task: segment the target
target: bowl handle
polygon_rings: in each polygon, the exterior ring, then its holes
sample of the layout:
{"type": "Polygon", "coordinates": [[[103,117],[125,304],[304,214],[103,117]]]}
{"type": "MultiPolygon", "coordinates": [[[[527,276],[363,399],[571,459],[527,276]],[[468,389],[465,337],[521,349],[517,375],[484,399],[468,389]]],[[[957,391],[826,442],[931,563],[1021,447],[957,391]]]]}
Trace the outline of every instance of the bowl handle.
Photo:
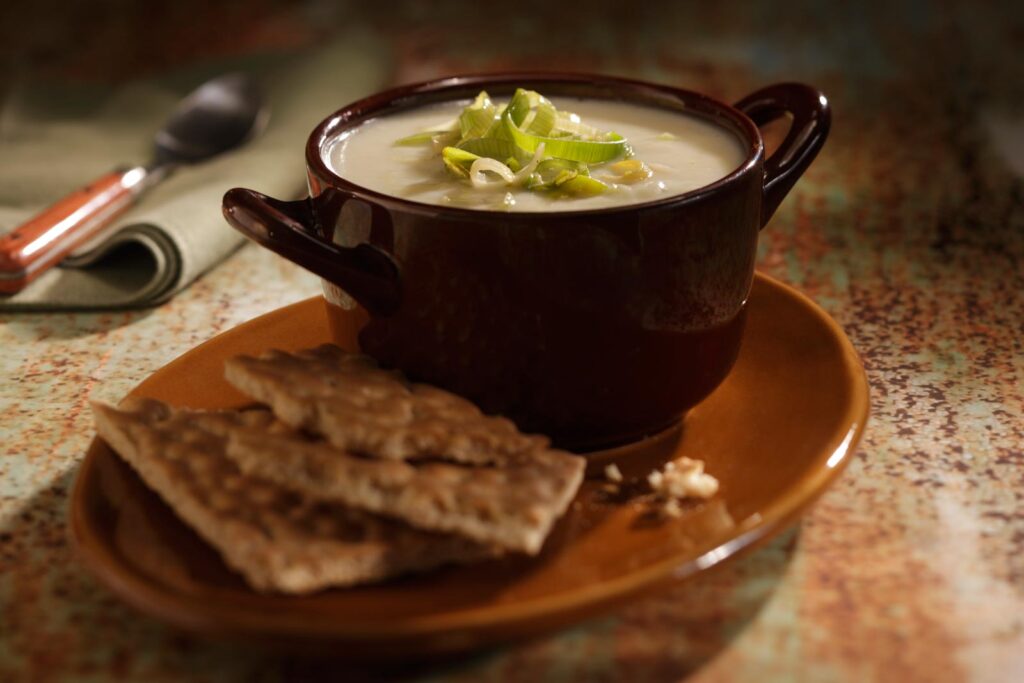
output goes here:
{"type": "Polygon", "coordinates": [[[764,198],[762,203],[761,226],[765,225],[798,179],[814,159],[824,143],[829,131],[831,120],[830,106],[824,94],[812,87],[798,83],[781,83],[766,87],[751,94],[736,103],[736,107],[760,127],[789,113],[792,117],[791,127],[783,142],[765,162],[764,198]]]}
{"type": "Polygon", "coordinates": [[[309,198],[296,201],[281,201],[248,189],[235,188],[228,191],[223,198],[223,213],[228,222],[248,238],[342,288],[373,315],[387,315],[396,311],[400,303],[400,288],[398,267],[386,253],[371,245],[365,243],[352,247],[345,247],[324,241],[315,234],[313,227],[314,222],[309,198]]]}

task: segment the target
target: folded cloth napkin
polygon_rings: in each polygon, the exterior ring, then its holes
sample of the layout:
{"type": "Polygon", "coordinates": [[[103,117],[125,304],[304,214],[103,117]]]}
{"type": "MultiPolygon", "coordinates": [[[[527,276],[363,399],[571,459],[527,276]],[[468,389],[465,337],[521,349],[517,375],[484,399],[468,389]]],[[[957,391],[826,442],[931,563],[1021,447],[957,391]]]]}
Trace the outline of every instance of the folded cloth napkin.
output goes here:
{"type": "Polygon", "coordinates": [[[166,301],[237,248],[245,239],[224,222],[220,202],[226,189],[243,185],[283,199],[300,197],[305,187],[304,145],[312,127],[333,110],[385,86],[390,72],[387,56],[369,34],[350,34],[330,45],[302,55],[250,57],[243,61],[206,66],[152,81],[132,83],[115,88],[39,86],[15,87],[0,110],[0,234],[12,229],[70,191],[121,165],[148,162],[153,136],[182,96],[208,78],[227,71],[246,71],[262,84],[270,107],[270,121],[262,134],[242,147],[193,166],[182,167],[150,191],[102,233],[16,295],[0,296],[0,311],[33,310],[95,310],[152,306],[166,301]]]}

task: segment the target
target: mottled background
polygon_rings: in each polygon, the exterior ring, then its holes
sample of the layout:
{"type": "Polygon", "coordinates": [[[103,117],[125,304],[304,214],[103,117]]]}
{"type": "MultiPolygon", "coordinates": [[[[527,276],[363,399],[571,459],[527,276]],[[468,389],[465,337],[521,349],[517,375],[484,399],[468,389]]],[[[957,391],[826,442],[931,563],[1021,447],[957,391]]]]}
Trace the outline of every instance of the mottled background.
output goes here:
{"type": "Polygon", "coordinates": [[[393,54],[395,83],[452,72],[527,66],[627,74],[701,90],[731,102],[773,80],[801,80],[817,85],[832,98],[835,125],[824,151],[762,234],[759,268],[806,291],[839,321],[863,356],[872,387],[873,417],[855,463],[795,530],[729,569],[545,640],[455,662],[362,669],[343,664],[292,660],[190,640],[132,612],[114,599],[75,562],[65,539],[66,496],[91,433],[86,407],[89,397],[116,400],[147,374],[197,343],[260,313],[318,292],[313,278],[255,248],[244,248],[174,301],[155,310],[110,314],[17,315],[0,318],[0,680],[189,680],[728,681],[1024,681],[1024,425],[1024,6],[1020,3],[814,3],[501,2],[477,9],[470,3],[199,2],[151,3],[108,0],[86,4],[34,0],[0,6],[0,93],[26,79],[110,83],[236,55],[293,51],[324,42],[342,28],[365,27],[393,54]]]}

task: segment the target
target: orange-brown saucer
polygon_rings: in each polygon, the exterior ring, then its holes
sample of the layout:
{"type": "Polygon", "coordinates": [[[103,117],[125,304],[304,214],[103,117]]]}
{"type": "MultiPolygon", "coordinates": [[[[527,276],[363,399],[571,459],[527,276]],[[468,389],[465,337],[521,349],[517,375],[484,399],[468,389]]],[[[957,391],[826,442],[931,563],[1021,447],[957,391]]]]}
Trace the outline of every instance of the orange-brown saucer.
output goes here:
{"type": "MultiPolygon", "coordinates": [[[[868,412],[868,387],[858,356],[840,328],[816,304],[789,287],[758,274],[751,296],[747,331],[738,362],[726,381],[677,427],[637,443],[589,455],[594,476],[609,462],[616,462],[627,478],[640,478],[671,456],[701,458],[721,483],[720,494],[708,502],[690,505],[679,519],[653,520],[636,498],[605,493],[599,476],[589,479],[537,558],[514,558],[443,570],[373,586],[328,591],[305,597],[263,595],[250,590],[100,439],[93,440],[75,483],[69,514],[71,534],[79,555],[100,580],[125,601],[153,617],[197,634],[364,656],[452,652],[537,635],[611,609],[637,595],[689,577],[758,544],[791,524],[847,464],[863,431],[868,412]]],[[[271,312],[204,343],[153,374],[132,392],[182,406],[214,409],[248,402],[222,379],[222,362],[230,356],[273,348],[298,349],[330,340],[322,299],[314,298],[271,312]]]]}

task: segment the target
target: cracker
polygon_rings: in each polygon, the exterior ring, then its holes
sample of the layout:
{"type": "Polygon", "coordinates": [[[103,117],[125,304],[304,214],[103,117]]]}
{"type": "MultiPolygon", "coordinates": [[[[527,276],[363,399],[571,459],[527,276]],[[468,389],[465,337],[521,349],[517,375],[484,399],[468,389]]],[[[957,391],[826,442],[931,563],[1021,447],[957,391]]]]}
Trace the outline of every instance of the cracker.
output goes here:
{"type": "Polygon", "coordinates": [[[493,550],[459,537],[423,532],[399,523],[338,505],[313,502],[265,480],[242,473],[225,454],[225,434],[235,429],[275,431],[273,416],[266,410],[204,413],[173,409],[157,401],[130,399],[119,409],[96,403],[92,404],[98,433],[187,524],[219,551],[227,564],[242,574],[255,590],[302,594],[331,586],[345,586],[374,581],[451,562],[476,560],[493,554],[493,550]]]}
{"type": "Polygon", "coordinates": [[[484,415],[470,401],[438,388],[410,382],[398,372],[382,370],[367,356],[348,353],[333,345],[326,345],[293,353],[269,351],[257,358],[241,356],[226,361],[225,378],[236,388],[256,400],[270,406],[277,417],[290,426],[320,434],[339,449],[395,460],[427,456],[475,464],[503,464],[512,459],[548,448],[547,438],[522,434],[508,418],[484,415]]]}
{"type": "Polygon", "coordinates": [[[333,502],[397,518],[422,529],[460,534],[476,541],[530,554],[537,554],[556,519],[566,510],[582,480],[585,464],[581,457],[554,450],[541,451],[501,467],[466,466],[444,462],[415,462],[366,458],[344,452],[323,441],[312,441],[300,434],[267,434],[266,430],[238,425],[230,429],[227,454],[244,472],[273,482],[310,498],[333,502]]]}

